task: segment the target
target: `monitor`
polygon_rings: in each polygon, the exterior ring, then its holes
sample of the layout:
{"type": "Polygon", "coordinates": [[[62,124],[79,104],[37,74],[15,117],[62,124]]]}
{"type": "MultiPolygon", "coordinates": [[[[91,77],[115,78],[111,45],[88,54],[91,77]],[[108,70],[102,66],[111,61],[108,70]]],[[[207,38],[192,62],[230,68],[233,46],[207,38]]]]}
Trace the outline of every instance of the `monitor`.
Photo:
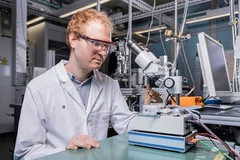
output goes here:
{"type": "Polygon", "coordinates": [[[228,70],[225,57],[224,50],[224,49],[221,43],[212,38],[208,35],[202,32],[198,34],[199,44],[197,45],[198,49],[199,58],[202,71],[204,80],[204,84],[207,85],[209,93],[210,96],[217,97],[226,93],[231,93],[232,91],[229,76],[228,70]]]}

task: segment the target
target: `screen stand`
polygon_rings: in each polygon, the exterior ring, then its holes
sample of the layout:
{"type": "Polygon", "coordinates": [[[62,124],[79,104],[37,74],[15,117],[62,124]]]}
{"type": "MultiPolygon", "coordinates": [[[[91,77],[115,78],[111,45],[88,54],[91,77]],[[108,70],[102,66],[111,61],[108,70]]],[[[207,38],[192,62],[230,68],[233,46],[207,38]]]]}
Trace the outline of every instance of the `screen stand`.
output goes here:
{"type": "Polygon", "coordinates": [[[216,109],[225,110],[233,108],[233,106],[231,105],[223,105],[222,103],[222,99],[221,101],[220,97],[213,97],[208,99],[205,101],[204,109],[205,108],[209,108],[216,109]]]}

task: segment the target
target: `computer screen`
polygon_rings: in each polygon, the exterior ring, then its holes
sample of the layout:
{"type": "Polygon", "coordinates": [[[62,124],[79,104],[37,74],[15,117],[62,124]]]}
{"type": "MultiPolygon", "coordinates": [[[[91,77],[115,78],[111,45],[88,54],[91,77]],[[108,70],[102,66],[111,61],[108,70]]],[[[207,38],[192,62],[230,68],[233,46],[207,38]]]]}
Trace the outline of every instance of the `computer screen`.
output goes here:
{"type": "Polygon", "coordinates": [[[206,83],[209,91],[210,96],[217,96],[219,92],[221,95],[221,92],[230,92],[232,91],[230,83],[229,75],[225,57],[224,50],[222,44],[212,38],[208,35],[202,32],[198,34],[199,42],[199,47],[198,51],[200,51],[199,56],[201,57],[200,59],[202,62],[201,67],[205,76],[204,83],[206,83]]]}

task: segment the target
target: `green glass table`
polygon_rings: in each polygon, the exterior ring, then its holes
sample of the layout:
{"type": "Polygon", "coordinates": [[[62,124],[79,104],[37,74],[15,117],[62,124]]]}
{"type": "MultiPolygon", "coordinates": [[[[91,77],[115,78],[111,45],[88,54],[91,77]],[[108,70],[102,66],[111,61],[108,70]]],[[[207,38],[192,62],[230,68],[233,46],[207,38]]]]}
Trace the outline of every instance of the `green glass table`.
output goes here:
{"type": "MultiPolygon", "coordinates": [[[[100,145],[100,148],[84,149],[79,149],[75,151],[71,150],[68,150],[40,158],[40,160],[212,160],[216,157],[218,153],[200,144],[198,144],[185,153],[180,153],[176,152],[150,148],[143,147],[130,145],[128,143],[128,134],[123,134],[99,141],[100,145]]],[[[223,152],[228,153],[228,151],[221,145],[218,146],[223,152]]],[[[214,145],[209,142],[206,142],[212,146],[214,145]]],[[[221,158],[217,160],[221,160],[221,158]]]]}

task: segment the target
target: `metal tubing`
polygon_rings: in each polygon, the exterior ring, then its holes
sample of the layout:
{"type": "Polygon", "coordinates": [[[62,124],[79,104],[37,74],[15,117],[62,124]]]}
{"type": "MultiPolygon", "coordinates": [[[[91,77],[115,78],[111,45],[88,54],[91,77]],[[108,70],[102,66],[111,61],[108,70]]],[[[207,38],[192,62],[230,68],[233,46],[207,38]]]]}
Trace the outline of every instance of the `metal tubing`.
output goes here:
{"type": "Polygon", "coordinates": [[[185,5],[184,13],[183,16],[183,20],[181,25],[180,32],[182,34],[184,30],[186,19],[188,10],[189,0],[186,0],[185,5]]]}
{"type": "Polygon", "coordinates": [[[232,0],[230,0],[229,4],[230,2],[230,21],[233,22],[235,17],[234,10],[234,1],[232,0]]]}
{"type": "MultiPolygon", "coordinates": [[[[230,21],[232,29],[232,33],[233,45],[233,49],[235,52],[236,46],[236,33],[237,35],[236,28],[236,24],[232,22],[236,21],[235,20],[235,14],[234,5],[235,7],[234,2],[234,0],[230,0],[229,2],[230,8],[230,21]]],[[[235,68],[237,64],[237,60],[235,58],[234,60],[234,66],[233,81],[233,91],[237,92],[239,91],[238,76],[238,68],[235,68]]]]}
{"type": "Polygon", "coordinates": [[[27,20],[27,2],[23,0],[21,1],[17,0],[19,1],[12,1],[12,27],[12,35],[13,33],[12,40],[12,85],[15,86],[25,86],[26,84],[26,78],[27,70],[26,68],[27,64],[26,60],[27,40],[27,28],[26,24],[27,20]]]}
{"type": "MultiPolygon", "coordinates": [[[[177,16],[178,12],[178,0],[175,0],[175,34],[173,35],[177,36],[178,34],[178,20],[177,22],[178,17],[177,19],[178,15],[177,16]]],[[[175,39],[174,42],[174,50],[175,48],[174,53],[174,66],[176,69],[176,65],[177,53],[178,47],[177,43],[177,39],[175,39]]]]}
{"type": "MultiPolygon", "coordinates": [[[[180,32],[178,36],[180,36],[177,38],[180,38],[181,37],[184,30],[186,20],[187,12],[188,12],[189,0],[186,0],[185,3],[185,8],[183,16],[183,20],[181,25],[180,32]]],[[[176,39],[174,42],[175,42],[175,55],[173,63],[175,69],[172,71],[174,72],[176,68],[178,55],[179,55],[180,46],[179,41],[178,43],[176,39]]],[[[176,16],[177,10],[175,10],[175,24],[176,22],[175,27],[175,33],[177,36],[176,29],[176,25],[177,25],[176,21],[177,15],[176,16]]],[[[177,0],[175,0],[175,5],[177,5],[177,1],[176,3],[177,0]]],[[[177,9],[177,6],[175,6],[175,9],[177,9]]]]}
{"type": "MultiPolygon", "coordinates": [[[[176,94],[176,104],[180,106],[180,94],[176,94]]],[[[180,71],[178,70],[176,70],[176,72],[175,76],[179,76],[180,75],[180,71]]],[[[178,42],[178,44],[179,44],[179,43],[178,42]]]]}
{"type": "Polygon", "coordinates": [[[240,19],[240,1],[238,1],[238,13],[239,11],[238,16],[238,35],[240,35],[240,23],[239,25],[240,19]]]}
{"type": "Polygon", "coordinates": [[[234,5],[235,7],[234,2],[234,0],[231,0],[229,1],[230,5],[230,20],[232,27],[232,32],[233,44],[233,48],[235,51],[235,47],[236,43],[235,45],[236,37],[236,25],[232,23],[235,21],[234,5]]]}
{"type": "MultiPolygon", "coordinates": [[[[132,38],[132,0],[129,0],[128,7],[128,13],[129,17],[128,26],[128,31],[129,33],[128,32],[129,37],[128,37],[130,41],[132,38]]],[[[132,72],[131,74],[132,70],[132,58],[131,51],[127,46],[127,48],[129,55],[128,54],[129,58],[129,79],[128,77],[129,83],[129,88],[133,87],[132,86],[131,79],[132,72]]]]}
{"type": "Polygon", "coordinates": [[[97,11],[100,11],[101,7],[100,9],[100,0],[97,0],[97,11]]]}
{"type": "Polygon", "coordinates": [[[179,34],[178,33],[178,29],[177,31],[178,27],[178,20],[177,22],[178,14],[178,0],[175,0],[175,35],[179,34]]]}

